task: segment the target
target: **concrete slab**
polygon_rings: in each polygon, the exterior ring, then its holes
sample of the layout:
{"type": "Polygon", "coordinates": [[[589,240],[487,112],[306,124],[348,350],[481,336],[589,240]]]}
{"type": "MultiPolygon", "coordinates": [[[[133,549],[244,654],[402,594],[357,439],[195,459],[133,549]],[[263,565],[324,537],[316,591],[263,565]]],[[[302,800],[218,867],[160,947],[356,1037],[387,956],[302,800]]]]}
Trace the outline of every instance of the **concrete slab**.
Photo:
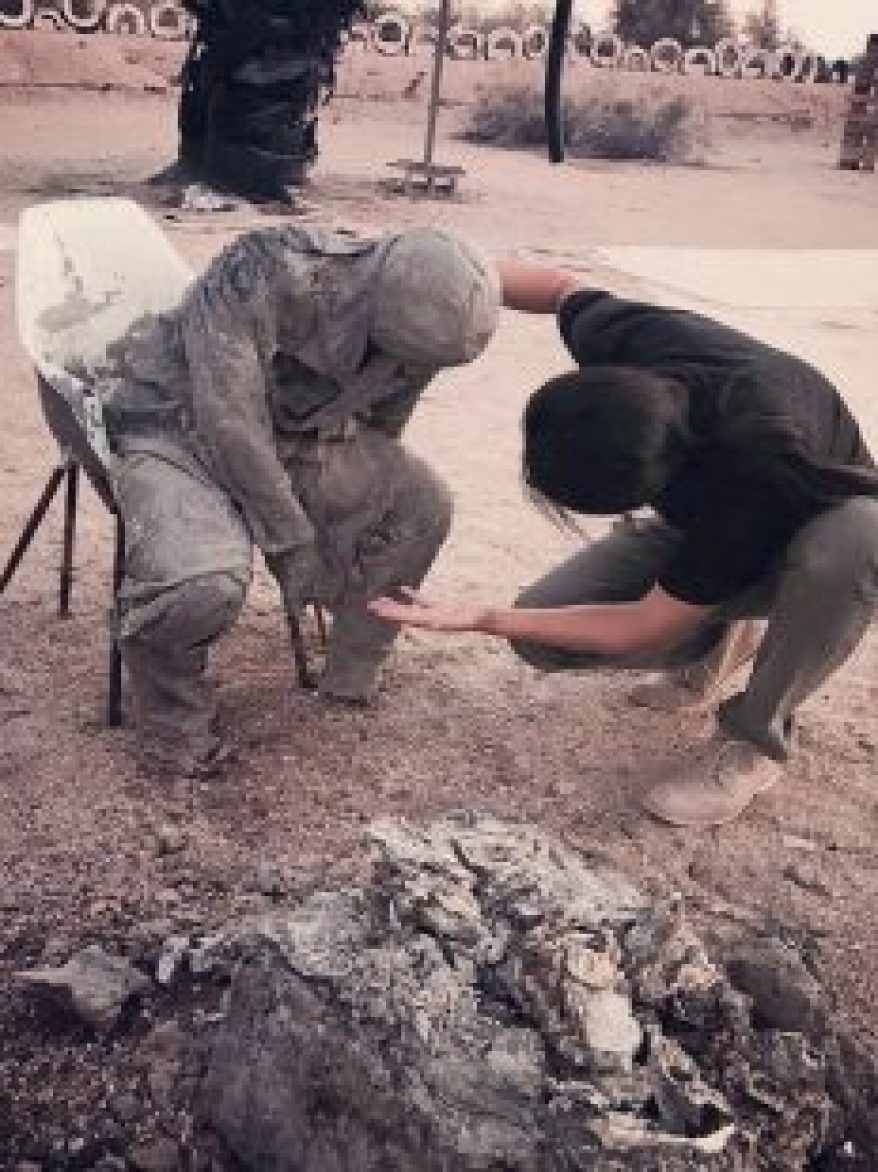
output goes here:
{"type": "Polygon", "coordinates": [[[715,306],[743,309],[828,310],[878,310],[878,250],[714,250],[662,247],[609,247],[590,250],[598,263],[624,272],[670,294],[696,299],[715,306]]]}

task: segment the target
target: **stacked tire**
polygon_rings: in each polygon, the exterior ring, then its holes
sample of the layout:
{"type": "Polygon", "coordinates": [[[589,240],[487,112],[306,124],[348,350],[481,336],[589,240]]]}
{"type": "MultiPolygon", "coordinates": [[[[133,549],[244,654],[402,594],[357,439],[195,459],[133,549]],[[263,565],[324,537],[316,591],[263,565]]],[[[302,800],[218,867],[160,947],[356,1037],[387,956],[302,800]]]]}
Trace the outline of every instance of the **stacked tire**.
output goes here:
{"type": "Polygon", "coordinates": [[[317,156],[317,113],[322,91],[332,86],[341,36],[363,11],[358,0],[235,0],[234,5],[220,0],[183,0],[196,22],[184,70],[180,112],[181,160],[210,181],[246,195],[277,198],[304,181],[317,156]]]}

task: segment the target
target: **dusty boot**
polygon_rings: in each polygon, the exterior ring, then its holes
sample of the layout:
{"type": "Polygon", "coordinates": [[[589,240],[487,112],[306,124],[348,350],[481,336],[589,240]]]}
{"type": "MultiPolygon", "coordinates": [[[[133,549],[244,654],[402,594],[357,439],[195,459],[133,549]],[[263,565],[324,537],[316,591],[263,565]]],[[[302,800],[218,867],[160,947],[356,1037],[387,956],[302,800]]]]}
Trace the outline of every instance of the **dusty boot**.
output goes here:
{"type": "Polygon", "coordinates": [[[324,699],[354,706],[366,706],[374,700],[379,688],[382,664],[386,656],[385,649],[381,649],[380,653],[357,653],[330,643],[325,670],[318,681],[318,693],[324,699]]]}
{"type": "Polygon", "coordinates": [[[667,672],[632,689],[628,699],[634,705],[664,712],[696,711],[710,708],[718,699],[726,682],[756,655],[764,633],[764,624],[757,620],[741,620],[730,624],[725,634],[719,642],[704,658],[693,664],[667,672]]]}
{"type": "Polygon", "coordinates": [[[141,769],[150,779],[162,781],[189,780],[209,780],[218,778],[227,766],[233,765],[236,759],[234,749],[230,742],[215,734],[211,734],[197,745],[181,742],[179,738],[172,742],[155,737],[141,736],[138,743],[138,763],[141,769]]]}
{"type": "Polygon", "coordinates": [[[682,827],[713,827],[733,821],[746,809],[757,795],[767,790],[781,778],[783,764],[766,756],[750,743],[730,738],[717,731],[704,748],[676,768],[674,779],[660,783],[650,790],[642,801],[643,809],[662,821],[682,827]]]}

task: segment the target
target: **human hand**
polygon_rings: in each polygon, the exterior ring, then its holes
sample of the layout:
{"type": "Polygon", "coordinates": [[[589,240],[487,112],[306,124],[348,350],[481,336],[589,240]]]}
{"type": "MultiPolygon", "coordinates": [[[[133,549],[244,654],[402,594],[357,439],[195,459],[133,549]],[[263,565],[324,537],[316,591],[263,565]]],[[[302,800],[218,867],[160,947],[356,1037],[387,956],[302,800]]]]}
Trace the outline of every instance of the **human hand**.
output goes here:
{"type": "Polygon", "coordinates": [[[441,605],[408,588],[402,588],[400,592],[404,600],[382,597],[368,604],[368,610],[376,617],[406,626],[447,633],[485,630],[486,609],[460,605],[441,605]]]}

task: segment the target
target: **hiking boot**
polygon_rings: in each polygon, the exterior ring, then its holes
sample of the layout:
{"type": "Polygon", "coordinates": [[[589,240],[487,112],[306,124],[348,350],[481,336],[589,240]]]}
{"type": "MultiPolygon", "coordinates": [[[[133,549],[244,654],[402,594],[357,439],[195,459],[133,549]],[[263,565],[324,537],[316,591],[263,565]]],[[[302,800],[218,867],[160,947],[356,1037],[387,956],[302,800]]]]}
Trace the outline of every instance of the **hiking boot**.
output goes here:
{"type": "Polygon", "coordinates": [[[218,779],[227,768],[236,762],[237,756],[234,746],[227,740],[212,734],[207,743],[200,743],[197,748],[182,742],[171,743],[163,738],[142,738],[138,747],[138,763],[143,773],[153,779],[165,782],[180,780],[205,781],[218,779]]]}
{"type": "Polygon", "coordinates": [[[702,659],[693,664],[667,672],[632,689],[628,699],[634,705],[664,712],[699,711],[708,709],[719,699],[724,685],[734,674],[754,657],[763,637],[764,624],[756,620],[742,620],[731,623],[718,644],[702,659]]]}
{"type": "Polygon", "coordinates": [[[782,777],[783,765],[762,753],[749,742],[734,740],[717,731],[702,749],[676,767],[676,777],[653,787],[642,800],[642,808],[660,820],[681,827],[711,827],[726,824],[741,815],[757,795],[771,788],[782,777]]]}

